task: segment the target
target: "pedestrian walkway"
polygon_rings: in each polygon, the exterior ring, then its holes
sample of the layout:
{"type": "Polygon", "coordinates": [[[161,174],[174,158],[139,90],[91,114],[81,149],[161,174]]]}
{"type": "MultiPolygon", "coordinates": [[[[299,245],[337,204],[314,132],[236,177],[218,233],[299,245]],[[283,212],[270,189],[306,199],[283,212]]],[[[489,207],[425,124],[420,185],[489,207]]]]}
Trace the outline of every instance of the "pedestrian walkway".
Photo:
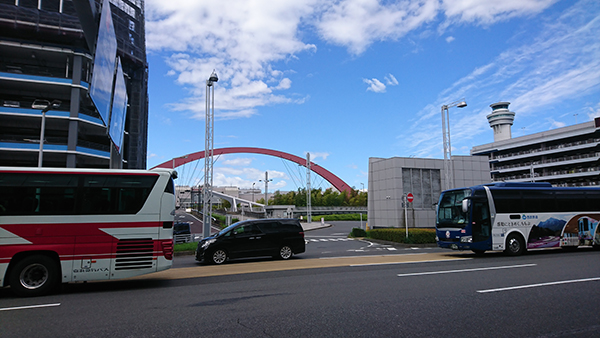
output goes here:
{"type": "Polygon", "coordinates": [[[319,222],[312,222],[310,223],[301,223],[302,228],[303,226],[304,231],[309,231],[321,229],[329,227],[331,227],[331,224],[319,222]]]}

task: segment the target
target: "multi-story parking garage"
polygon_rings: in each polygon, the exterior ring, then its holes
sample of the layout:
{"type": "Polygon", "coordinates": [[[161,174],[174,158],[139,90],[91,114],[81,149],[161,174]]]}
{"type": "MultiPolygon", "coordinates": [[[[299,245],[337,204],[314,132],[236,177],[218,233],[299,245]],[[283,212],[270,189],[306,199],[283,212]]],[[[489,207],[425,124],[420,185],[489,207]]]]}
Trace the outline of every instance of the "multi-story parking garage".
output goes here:
{"type": "MultiPolygon", "coordinates": [[[[33,102],[61,102],[60,106],[46,113],[43,143],[43,166],[47,167],[146,168],[146,161],[148,105],[147,100],[147,64],[145,51],[143,5],[141,0],[111,0],[112,19],[117,43],[117,54],[121,61],[128,99],[121,155],[114,156],[115,149],[107,135],[106,121],[102,120],[89,95],[94,57],[92,52],[95,41],[85,34],[80,21],[80,14],[71,0],[0,0],[0,166],[38,166],[42,125],[42,110],[33,102]],[[111,164],[111,147],[114,155],[111,164]]],[[[81,2],[88,4],[93,17],[98,17],[102,0],[81,2]]]]}
{"type": "MultiPolygon", "coordinates": [[[[510,138],[510,129],[504,133],[504,137],[499,139],[495,137],[495,142],[473,147],[470,155],[488,155],[492,182],[510,181],[515,182],[524,182],[539,181],[548,182],[555,186],[589,186],[600,185],[600,118],[596,118],[592,121],[514,138],[510,138]]],[[[497,114],[496,109],[488,117],[491,127],[495,122],[497,114]]],[[[506,107],[501,109],[508,111],[508,103],[504,102],[506,107]]],[[[497,104],[493,104],[492,109],[497,108],[497,104]]],[[[506,125],[513,121],[505,121],[506,125]]]]}

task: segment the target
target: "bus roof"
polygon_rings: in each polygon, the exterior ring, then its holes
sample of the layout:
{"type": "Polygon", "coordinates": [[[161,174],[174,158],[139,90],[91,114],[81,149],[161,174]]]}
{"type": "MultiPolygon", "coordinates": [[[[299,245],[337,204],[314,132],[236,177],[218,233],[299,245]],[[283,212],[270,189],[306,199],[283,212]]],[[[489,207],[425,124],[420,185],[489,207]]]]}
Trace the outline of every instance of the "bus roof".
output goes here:
{"type": "Polygon", "coordinates": [[[529,187],[533,188],[552,187],[551,183],[545,182],[498,182],[494,183],[484,184],[485,186],[492,187],[503,187],[522,188],[529,187]]]}
{"type": "Polygon", "coordinates": [[[36,167],[0,167],[0,172],[27,172],[34,173],[32,172],[41,173],[88,173],[113,174],[139,174],[164,173],[169,173],[173,179],[177,179],[177,172],[172,169],[158,168],[149,170],[139,169],[116,169],[94,168],[62,168],[44,167],[40,168],[36,167]]]}

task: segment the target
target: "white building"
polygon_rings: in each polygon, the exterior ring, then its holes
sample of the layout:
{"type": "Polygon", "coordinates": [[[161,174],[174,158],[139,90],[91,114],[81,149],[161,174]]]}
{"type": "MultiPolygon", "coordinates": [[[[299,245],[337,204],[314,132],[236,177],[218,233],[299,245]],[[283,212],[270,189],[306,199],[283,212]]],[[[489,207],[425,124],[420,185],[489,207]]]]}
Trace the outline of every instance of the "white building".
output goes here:
{"type": "MultiPolygon", "coordinates": [[[[444,184],[444,160],[440,159],[410,158],[395,157],[390,159],[374,158],[369,158],[368,212],[369,226],[373,228],[378,227],[406,227],[403,199],[410,192],[415,198],[412,203],[408,203],[406,219],[409,227],[435,227],[435,207],[444,184]]],[[[490,182],[488,162],[486,156],[452,156],[451,161],[453,166],[454,182],[455,187],[466,187],[490,182]]]]}

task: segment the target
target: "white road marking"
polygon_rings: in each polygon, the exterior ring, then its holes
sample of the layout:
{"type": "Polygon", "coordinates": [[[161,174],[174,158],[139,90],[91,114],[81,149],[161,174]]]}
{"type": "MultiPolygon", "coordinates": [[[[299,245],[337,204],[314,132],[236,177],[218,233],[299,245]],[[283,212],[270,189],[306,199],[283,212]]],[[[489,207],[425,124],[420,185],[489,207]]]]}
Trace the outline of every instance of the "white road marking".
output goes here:
{"type": "MultiPolygon", "coordinates": [[[[327,257],[321,257],[318,259],[331,259],[350,258],[355,258],[376,257],[399,257],[417,255],[422,255],[427,253],[413,253],[411,254],[402,254],[372,255],[365,255],[347,256],[327,257]]],[[[356,266],[361,266],[359,265],[353,265],[356,266]]]]}
{"type": "MultiPolygon", "coordinates": [[[[459,258],[457,259],[453,259],[431,260],[418,261],[402,262],[398,262],[380,263],[376,263],[360,264],[350,265],[352,267],[375,266],[382,265],[391,265],[396,264],[394,265],[403,264],[425,263],[434,262],[443,262],[452,261],[465,260],[469,260],[473,258],[459,258]]],[[[420,253],[418,254],[403,254],[400,256],[413,255],[421,255],[426,253],[420,253]]]]}
{"type": "Polygon", "coordinates": [[[521,289],[538,287],[565,284],[581,282],[600,281],[600,277],[593,278],[589,278],[573,280],[560,281],[543,283],[525,285],[509,287],[493,289],[483,290],[477,290],[478,293],[487,293],[494,292],[507,291],[521,289]]]}
{"type": "MultiPolygon", "coordinates": [[[[416,276],[425,275],[445,274],[450,273],[470,272],[477,271],[484,271],[488,270],[507,269],[515,268],[530,267],[538,265],[536,264],[524,264],[522,265],[503,266],[491,267],[482,268],[466,269],[454,270],[438,271],[428,272],[414,273],[402,274],[398,274],[398,277],[416,276]]],[[[455,260],[450,260],[453,261],[455,260]]]]}
{"type": "Polygon", "coordinates": [[[0,308],[0,311],[9,311],[14,310],[31,309],[37,308],[54,307],[59,306],[62,304],[60,303],[55,303],[51,304],[46,304],[36,305],[26,306],[16,307],[4,308],[0,308]]]}

